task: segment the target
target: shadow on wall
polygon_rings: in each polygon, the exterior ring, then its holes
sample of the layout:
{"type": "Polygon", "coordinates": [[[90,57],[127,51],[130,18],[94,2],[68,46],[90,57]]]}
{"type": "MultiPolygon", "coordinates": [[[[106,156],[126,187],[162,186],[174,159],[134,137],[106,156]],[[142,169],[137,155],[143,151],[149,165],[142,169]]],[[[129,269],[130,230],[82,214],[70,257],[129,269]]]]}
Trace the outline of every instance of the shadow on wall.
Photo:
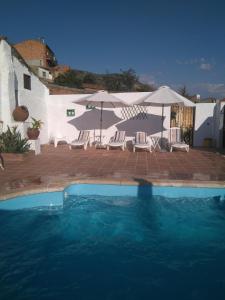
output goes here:
{"type": "MultiPolygon", "coordinates": [[[[92,110],[84,112],[82,115],[67,122],[77,128],[77,130],[89,130],[100,129],[100,123],[101,111],[98,109],[92,109],[92,110]]],[[[107,129],[113,125],[121,121],[121,118],[117,117],[113,111],[105,110],[103,110],[102,115],[102,129],[107,129]]]]}
{"type": "Polygon", "coordinates": [[[204,120],[202,124],[201,124],[197,130],[195,130],[194,137],[194,146],[207,146],[204,141],[206,139],[212,139],[213,137],[213,121],[214,123],[213,117],[208,117],[208,118],[204,120]]]}
{"type": "MultiPolygon", "coordinates": [[[[162,120],[161,116],[152,114],[146,114],[146,119],[142,119],[142,114],[138,114],[135,119],[129,119],[116,125],[117,129],[121,131],[126,131],[126,135],[129,136],[135,136],[136,131],[143,131],[147,133],[147,135],[152,135],[157,133],[161,133],[162,127],[162,120]]],[[[167,130],[164,128],[163,126],[163,130],[167,130]]],[[[164,121],[165,120],[165,116],[163,120],[164,121]]]]}
{"type": "Polygon", "coordinates": [[[219,117],[217,119],[219,131],[218,129],[218,147],[223,148],[225,148],[225,104],[221,109],[221,104],[217,106],[219,106],[219,113],[218,111],[219,117]]]}
{"type": "Polygon", "coordinates": [[[194,146],[204,146],[209,148],[212,147],[221,148],[223,145],[223,137],[225,141],[225,134],[223,134],[223,117],[224,111],[225,110],[221,109],[219,102],[214,106],[213,110],[212,115],[207,117],[202,123],[197,130],[194,131],[194,146]]]}

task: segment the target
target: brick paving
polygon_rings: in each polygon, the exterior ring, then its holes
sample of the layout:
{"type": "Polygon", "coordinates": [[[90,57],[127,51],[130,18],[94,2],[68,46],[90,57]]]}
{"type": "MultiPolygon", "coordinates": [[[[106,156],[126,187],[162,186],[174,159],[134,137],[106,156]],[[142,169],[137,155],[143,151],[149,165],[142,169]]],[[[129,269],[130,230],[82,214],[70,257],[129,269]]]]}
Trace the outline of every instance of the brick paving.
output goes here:
{"type": "Polygon", "coordinates": [[[189,153],[180,151],[168,152],[155,152],[151,153],[144,151],[138,151],[134,153],[128,150],[122,151],[118,149],[107,151],[104,149],[99,149],[89,148],[85,151],[77,148],[70,151],[68,145],[60,145],[56,148],[51,145],[42,146],[42,154],[37,156],[30,152],[23,162],[5,161],[5,171],[0,171],[0,195],[26,188],[39,186],[42,184],[50,184],[56,181],[65,180],[73,178],[84,179],[109,179],[146,180],[150,181],[161,180],[177,181],[182,180],[196,182],[216,181],[225,184],[225,156],[214,151],[209,151],[201,149],[191,149],[189,153]]]}

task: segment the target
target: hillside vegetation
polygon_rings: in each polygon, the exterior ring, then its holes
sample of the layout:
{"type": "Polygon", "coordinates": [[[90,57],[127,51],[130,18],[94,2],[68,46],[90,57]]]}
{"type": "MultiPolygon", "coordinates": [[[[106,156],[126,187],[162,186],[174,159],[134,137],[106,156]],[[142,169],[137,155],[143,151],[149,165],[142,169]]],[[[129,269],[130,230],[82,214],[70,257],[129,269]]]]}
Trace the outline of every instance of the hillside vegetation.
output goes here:
{"type": "Polygon", "coordinates": [[[60,85],[70,87],[83,89],[89,86],[96,88],[96,90],[100,89],[104,89],[113,92],[120,92],[141,91],[151,91],[155,90],[155,87],[148,84],[141,83],[136,73],[133,69],[129,69],[125,71],[122,70],[120,73],[115,73],[97,74],[95,73],[71,69],[65,73],[61,74],[56,78],[55,77],[54,83],[60,85]]]}

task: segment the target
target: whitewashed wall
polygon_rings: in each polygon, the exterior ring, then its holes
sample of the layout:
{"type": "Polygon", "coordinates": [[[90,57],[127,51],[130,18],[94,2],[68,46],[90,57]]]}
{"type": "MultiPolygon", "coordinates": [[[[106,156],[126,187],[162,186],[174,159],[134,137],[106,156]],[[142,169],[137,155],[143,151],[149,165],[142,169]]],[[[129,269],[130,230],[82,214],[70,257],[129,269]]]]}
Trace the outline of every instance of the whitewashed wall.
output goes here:
{"type": "Polygon", "coordinates": [[[197,104],[196,105],[195,126],[194,139],[194,146],[203,146],[203,143],[205,138],[209,138],[213,139],[214,143],[214,146],[218,146],[219,141],[218,140],[218,126],[216,122],[217,118],[218,120],[217,113],[218,115],[216,103],[199,103],[197,104]]]}
{"type": "Polygon", "coordinates": [[[18,83],[18,104],[27,106],[29,113],[29,117],[27,121],[26,121],[28,126],[31,121],[31,117],[37,119],[41,119],[44,123],[43,127],[40,132],[40,136],[41,144],[48,143],[48,116],[46,99],[47,99],[49,92],[47,88],[39,79],[39,78],[32,73],[30,73],[26,66],[22,65],[17,58],[13,57],[13,62],[15,73],[18,83]],[[23,74],[31,75],[31,90],[25,89],[24,90],[23,74]]]}
{"type": "MultiPolygon", "coordinates": [[[[84,114],[84,119],[82,123],[86,125],[85,120],[86,107],[75,103],[79,99],[88,95],[50,95],[46,86],[32,73],[16,57],[12,56],[11,47],[5,40],[0,40],[0,118],[4,123],[4,130],[7,125],[12,126],[17,125],[25,137],[26,129],[30,123],[32,117],[40,119],[45,123],[40,135],[41,144],[45,144],[55,137],[60,136],[67,136],[70,141],[77,137],[81,127],[77,126],[77,119],[84,114]],[[12,117],[12,113],[16,105],[15,90],[18,90],[18,104],[27,106],[29,110],[30,116],[26,123],[19,122],[15,122],[12,117]],[[23,74],[31,75],[31,90],[24,89],[23,74]],[[66,113],[67,109],[75,109],[75,117],[68,117],[66,113]]],[[[202,146],[205,138],[211,138],[215,140],[215,144],[218,148],[222,146],[222,134],[224,102],[218,104],[212,103],[202,103],[196,104],[196,111],[194,141],[194,146],[202,146]]],[[[106,110],[112,110],[120,120],[107,129],[103,130],[106,142],[113,135],[116,130],[126,130],[128,140],[132,139],[135,131],[145,131],[150,135],[156,135],[160,136],[161,128],[161,107],[151,107],[146,108],[148,118],[144,120],[138,120],[134,119],[126,120],[121,113],[121,108],[106,110]]],[[[131,105],[139,99],[149,93],[118,93],[114,94],[131,105]]],[[[170,128],[170,107],[164,108],[164,137],[166,138],[168,134],[166,130],[170,128]]],[[[92,140],[94,140],[96,135],[99,135],[99,129],[91,130],[92,140]]]]}
{"type": "Polygon", "coordinates": [[[4,129],[6,129],[6,126],[18,126],[23,136],[26,136],[26,129],[30,123],[32,117],[40,119],[44,122],[44,126],[41,132],[40,136],[41,144],[47,143],[49,139],[48,138],[48,119],[46,99],[47,99],[49,93],[47,87],[39,80],[37,76],[30,72],[26,66],[22,63],[14,56],[12,56],[11,47],[4,39],[0,43],[0,118],[4,123],[4,129]],[[27,106],[30,114],[29,118],[26,123],[20,122],[15,122],[12,117],[12,113],[16,105],[15,90],[18,90],[18,104],[27,106]],[[31,76],[31,90],[24,89],[23,73],[31,76]]]}
{"type": "Polygon", "coordinates": [[[225,119],[225,101],[218,101],[217,104],[218,109],[217,111],[217,115],[216,126],[218,129],[217,135],[218,145],[221,149],[223,146],[223,136],[225,133],[224,129],[223,128],[225,122],[224,117],[225,119]]]}
{"type": "Polygon", "coordinates": [[[7,43],[3,40],[1,41],[0,42],[0,119],[5,122],[3,123],[6,124],[10,124],[13,120],[11,111],[12,112],[15,107],[15,91],[14,74],[14,70],[12,62],[11,49],[11,48],[8,43],[7,43]]]}
{"type": "MultiPolygon", "coordinates": [[[[71,140],[75,139],[78,135],[80,129],[88,129],[86,128],[77,127],[71,124],[75,122],[76,118],[81,117],[84,113],[88,111],[85,106],[79,105],[75,103],[77,100],[88,95],[51,95],[48,97],[49,127],[48,126],[50,139],[59,136],[67,136],[71,140]],[[67,109],[75,109],[75,117],[68,117],[66,114],[67,109]]],[[[122,130],[126,130],[128,140],[133,138],[133,132],[142,130],[146,131],[150,134],[155,135],[160,135],[161,127],[161,116],[162,112],[161,107],[147,107],[148,119],[144,120],[129,120],[129,122],[124,124],[126,120],[122,118],[121,112],[121,108],[111,109],[105,109],[108,110],[114,111],[117,117],[121,118],[121,121],[113,125],[106,130],[103,130],[103,134],[105,137],[106,143],[114,133],[117,129],[122,130]]],[[[120,93],[115,95],[120,98],[131,104],[139,98],[144,96],[147,93],[120,93]]],[[[170,107],[166,107],[164,110],[165,119],[164,120],[164,128],[168,129],[170,125],[170,107]]],[[[91,130],[91,136],[93,141],[95,135],[99,135],[99,129],[95,130],[91,130]]],[[[164,136],[167,137],[167,132],[164,132],[164,136]]],[[[85,114],[84,116],[84,124],[85,122],[85,114]]],[[[103,112],[103,119],[104,117],[104,110],[103,112]]]]}
{"type": "Polygon", "coordinates": [[[38,70],[38,76],[45,79],[52,80],[53,78],[51,72],[46,69],[39,67],[38,70]],[[46,76],[44,77],[43,73],[45,72],[46,76]]]}

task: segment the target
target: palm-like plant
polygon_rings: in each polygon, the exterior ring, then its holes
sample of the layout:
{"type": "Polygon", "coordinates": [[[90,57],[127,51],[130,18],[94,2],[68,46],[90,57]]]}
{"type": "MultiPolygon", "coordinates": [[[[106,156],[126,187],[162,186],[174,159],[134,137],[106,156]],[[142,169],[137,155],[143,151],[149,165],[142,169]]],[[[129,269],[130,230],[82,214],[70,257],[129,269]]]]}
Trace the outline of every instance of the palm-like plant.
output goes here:
{"type": "Polygon", "coordinates": [[[30,128],[35,129],[40,129],[44,123],[40,120],[38,120],[32,117],[32,121],[31,125],[32,127],[30,128]]]}
{"type": "Polygon", "coordinates": [[[6,131],[0,134],[0,152],[13,153],[23,153],[28,152],[30,148],[30,144],[28,143],[28,139],[24,138],[22,138],[21,133],[17,130],[17,126],[15,126],[11,128],[8,126],[6,131]]]}

